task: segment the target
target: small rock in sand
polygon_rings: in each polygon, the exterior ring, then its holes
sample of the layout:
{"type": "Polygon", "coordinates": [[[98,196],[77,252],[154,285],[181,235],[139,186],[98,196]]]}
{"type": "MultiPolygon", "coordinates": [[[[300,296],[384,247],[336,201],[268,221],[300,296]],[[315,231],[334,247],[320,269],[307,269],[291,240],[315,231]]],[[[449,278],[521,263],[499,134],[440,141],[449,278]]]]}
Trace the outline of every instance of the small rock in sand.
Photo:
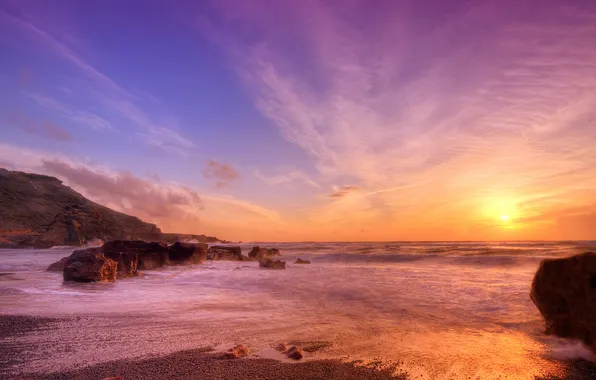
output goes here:
{"type": "Polygon", "coordinates": [[[304,260],[298,257],[294,264],[311,264],[311,261],[307,260],[304,260]]]}
{"type": "Polygon", "coordinates": [[[239,358],[248,356],[249,352],[248,347],[245,346],[240,344],[241,345],[237,345],[232,348],[228,350],[226,357],[231,358],[239,358]]]}
{"type": "Polygon", "coordinates": [[[285,343],[278,343],[274,348],[276,351],[283,352],[287,350],[287,347],[285,343]]]}
{"type": "Polygon", "coordinates": [[[299,347],[293,346],[286,351],[285,350],[285,355],[289,358],[296,360],[301,360],[299,359],[303,358],[303,351],[299,347]]]}
{"type": "Polygon", "coordinates": [[[105,378],[102,380],[123,380],[125,379],[121,376],[117,376],[115,377],[105,378]]]}

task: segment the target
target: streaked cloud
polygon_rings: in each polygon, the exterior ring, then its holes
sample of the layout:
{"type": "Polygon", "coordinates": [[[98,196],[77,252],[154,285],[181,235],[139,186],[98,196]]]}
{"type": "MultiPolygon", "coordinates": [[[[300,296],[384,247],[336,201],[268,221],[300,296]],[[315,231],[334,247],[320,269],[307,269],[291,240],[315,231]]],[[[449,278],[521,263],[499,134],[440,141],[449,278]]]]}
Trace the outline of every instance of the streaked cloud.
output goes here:
{"type": "MultiPolygon", "coordinates": [[[[366,199],[359,199],[364,214],[372,210],[386,219],[387,237],[408,236],[418,226],[436,237],[436,223],[462,229],[444,233],[462,236],[464,226],[499,218],[505,212],[527,213],[519,204],[551,185],[557,188],[561,196],[582,208],[593,200],[570,198],[578,185],[596,190],[596,155],[591,153],[596,136],[596,52],[590,44],[579,42],[596,40],[596,7],[592,4],[550,2],[539,9],[532,3],[511,3],[496,1],[439,3],[418,7],[412,2],[379,2],[377,12],[358,1],[340,4],[306,1],[275,4],[257,1],[246,7],[224,2],[213,3],[219,17],[199,19],[199,29],[223,46],[261,113],[277,125],[283,137],[308,153],[315,161],[322,182],[348,178],[354,185],[367,190],[366,199]],[[417,16],[424,16],[424,22],[416,23],[417,16]],[[441,12],[428,12],[435,5],[441,12]],[[375,22],[355,22],[364,19],[375,22]]],[[[339,188],[331,195],[336,203],[356,202],[348,196],[350,191],[339,188]]],[[[323,205],[314,215],[340,211],[337,205],[323,205]]],[[[350,213],[355,227],[362,218],[357,211],[350,213]]],[[[529,236],[530,231],[517,230],[518,236],[529,236]]],[[[546,203],[536,209],[546,212],[546,203]]]]}
{"type": "Polygon", "coordinates": [[[308,176],[302,172],[295,170],[291,170],[283,174],[271,176],[264,175],[258,170],[255,171],[255,176],[264,182],[272,186],[285,184],[297,182],[301,182],[315,188],[320,188],[320,185],[318,184],[308,176]]]}
{"type": "MultiPolygon", "coordinates": [[[[47,50],[74,66],[85,79],[86,85],[77,90],[84,91],[84,96],[92,98],[98,104],[102,104],[105,111],[110,117],[100,116],[96,113],[80,110],[77,106],[65,104],[48,95],[28,94],[40,105],[60,112],[73,121],[88,125],[95,129],[112,128],[113,122],[107,120],[116,116],[134,125],[141,130],[137,133],[149,145],[169,152],[180,153],[187,151],[196,145],[188,138],[182,136],[176,126],[157,122],[136,103],[140,100],[138,96],[132,94],[86,60],[71,47],[74,37],[70,35],[67,40],[60,39],[44,29],[42,25],[37,25],[23,17],[12,14],[0,9],[0,22],[4,22],[18,32],[25,33],[36,41],[38,49],[47,50]]],[[[81,45],[80,41],[76,41],[75,45],[81,45]]]]}
{"type": "Polygon", "coordinates": [[[350,185],[345,185],[347,186],[338,187],[334,187],[334,191],[329,195],[332,198],[339,198],[344,197],[351,193],[361,190],[358,186],[350,185]]]}
{"type": "Polygon", "coordinates": [[[78,110],[49,96],[42,95],[37,93],[27,93],[27,96],[35,101],[38,105],[58,112],[69,119],[78,124],[84,125],[96,130],[105,129],[113,129],[112,125],[105,119],[94,113],[78,110]]]}

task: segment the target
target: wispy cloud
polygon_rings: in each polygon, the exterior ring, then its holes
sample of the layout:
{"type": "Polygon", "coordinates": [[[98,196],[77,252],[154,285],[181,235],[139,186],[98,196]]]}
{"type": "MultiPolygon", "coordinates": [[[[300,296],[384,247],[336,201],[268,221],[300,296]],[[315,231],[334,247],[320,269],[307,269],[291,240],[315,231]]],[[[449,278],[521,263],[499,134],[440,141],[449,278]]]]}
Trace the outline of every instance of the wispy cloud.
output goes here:
{"type": "MultiPolygon", "coordinates": [[[[221,1],[213,5],[220,10],[219,19],[200,18],[200,29],[225,45],[234,65],[250,91],[259,110],[277,125],[285,138],[307,151],[316,161],[319,174],[326,180],[348,177],[360,187],[372,190],[365,195],[379,202],[371,207],[387,209],[402,229],[417,223],[423,226],[429,219],[453,220],[462,225],[474,219],[495,218],[501,204],[514,204],[540,191],[546,178],[557,177],[556,184],[566,198],[573,186],[564,180],[570,170],[583,172],[582,186],[596,188],[596,177],[588,178],[596,169],[596,155],[591,153],[596,131],[596,51],[583,41],[596,40],[596,6],[553,2],[538,9],[531,3],[515,4],[492,1],[478,3],[456,2],[440,5],[449,18],[431,14],[429,5],[417,7],[405,2],[381,2],[378,13],[357,1],[345,5],[306,1],[280,5],[254,1],[250,7],[237,7],[221,1]],[[375,22],[353,22],[371,17],[375,22]],[[426,21],[414,23],[420,15],[426,21]],[[287,51],[290,41],[295,50],[287,51]],[[246,39],[243,30],[251,30],[246,39]]],[[[337,198],[347,198],[340,188],[337,198]]]]}
{"type": "Polygon", "coordinates": [[[334,191],[330,194],[329,193],[329,197],[334,198],[341,198],[346,196],[354,192],[362,190],[357,186],[351,185],[345,185],[347,186],[338,187],[334,187],[334,191]]]}
{"type": "Polygon", "coordinates": [[[49,96],[41,95],[42,94],[28,92],[27,96],[34,100],[39,105],[58,112],[69,119],[75,122],[92,128],[97,130],[104,129],[113,129],[112,125],[105,119],[94,113],[78,110],[49,96]]]}
{"type": "Polygon", "coordinates": [[[318,184],[308,176],[302,172],[296,170],[292,170],[287,172],[283,174],[272,176],[268,176],[263,174],[258,170],[255,171],[255,176],[264,182],[272,186],[291,183],[296,182],[301,182],[315,188],[320,188],[320,185],[318,184]]]}
{"type": "MultiPolygon", "coordinates": [[[[5,22],[20,31],[26,33],[37,41],[39,49],[48,49],[58,56],[73,65],[87,80],[87,86],[79,91],[85,91],[85,95],[94,99],[97,103],[102,104],[107,113],[115,115],[137,126],[140,130],[139,134],[149,145],[172,152],[179,152],[195,147],[194,143],[184,136],[173,126],[155,122],[136,102],[140,98],[128,91],[84,59],[64,41],[44,30],[43,25],[37,25],[26,19],[9,13],[4,10],[0,9],[0,21],[5,22]]],[[[112,123],[107,121],[108,117],[103,117],[93,113],[78,110],[77,107],[71,106],[58,101],[54,98],[37,94],[30,94],[40,105],[59,111],[74,121],[85,124],[97,129],[102,128],[110,128],[112,123]]]]}
{"type": "Polygon", "coordinates": [[[30,117],[23,113],[14,113],[8,120],[9,123],[25,132],[45,138],[62,142],[66,142],[71,140],[71,136],[68,130],[57,124],[46,120],[37,120],[30,117]]]}
{"type": "Polygon", "coordinates": [[[240,178],[239,173],[230,165],[226,163],[222,163],[215,160],[209,160],[206,164],[205,168],[203,172],[203,176],[208,179],[213,179],[217,181],[216,183],[217,187],[222,187],[228,184],[229,182],[234,181],[240,178]]]}

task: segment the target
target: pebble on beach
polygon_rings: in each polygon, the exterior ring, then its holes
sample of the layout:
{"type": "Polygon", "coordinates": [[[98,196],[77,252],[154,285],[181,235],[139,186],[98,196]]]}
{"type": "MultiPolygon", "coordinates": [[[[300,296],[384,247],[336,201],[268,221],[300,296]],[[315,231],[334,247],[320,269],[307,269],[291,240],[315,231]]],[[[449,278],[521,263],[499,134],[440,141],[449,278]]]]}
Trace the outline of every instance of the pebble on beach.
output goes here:
{"type": "Polygon", "coordinates": [[[303,352],[301,348],[295,346],[291,346],[285,353],[285,355],[289,358],[296,360],[299,360],[303,358],[303,352]]]}
{"type": "Polygon", "coordinates": [[[248,347],[245,346],[240,344],[233,347],[233,348],[229,349],[226,356],[229,358],[238,358],[245,357],[249,355],[249,351],[248,347]]]}

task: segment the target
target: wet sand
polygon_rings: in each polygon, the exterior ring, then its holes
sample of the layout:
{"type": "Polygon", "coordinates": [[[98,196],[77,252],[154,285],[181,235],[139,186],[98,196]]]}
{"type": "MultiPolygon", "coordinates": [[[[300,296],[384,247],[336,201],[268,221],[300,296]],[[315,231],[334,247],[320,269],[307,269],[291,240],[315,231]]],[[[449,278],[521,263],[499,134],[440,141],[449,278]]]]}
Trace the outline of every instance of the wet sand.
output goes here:
{"type": "Polygon", "coordinates": [[[221,354],[210,353],[208,349],[198,349],[179,352],[162,357],[135,361],[127,360],[115,361],[92,366],[79,370],[44,375],[28,374],[22,375],[35,379],[102,379],[108,377],[120,376],[124,379],[265,379],[295,379],[300,380],[313,379],[354,379],[371,380],[406,379],[405,376],[394,377],[387,371],[358,367],[352,364],[329,360],[313,361],[294,364],[284,363],[268,359],[222,359],[221,354]]]}
{"type": "MultiPolygon", "coordinates": [[[[258,358],[232,359],[226,358],[220,353],[211,348],[202,348],[180,351],[160,356],[152,355],[148,358],[126,359],[114,360],[83,367],[46,373],[27,371],[27,364],[32,352],[39,351],[46,352],[51,358],[52,346],[50,342],[44,347],[24,344],[22,338],[31,335],[43,335],[56,330],[51,326],[72,324],[80,318],[48,318],[28,316],[0,315],[0,379],[20,378],[33,379],[101,379],[120,376],[124,379],[297,379],[362,379],[366,380],[403,379],[404,376],[392,376],[392,370],[358,366],[354,363],[344,363],[337,360],[318,360],[287,363],[275,360],[258,358]],[[10,339],[16,337],[22,339],[10,339]]],[[[89,344],[89,351],[102,349],[89,344]]]]}
{"type": "MultiPolygon", "coordinates": [[[[49,318],[28,316],[0,315],[0,379],[20,378],[33,379],[101,379],[120,376],[124,379],[306,379],[412,379],[407,373],[396,373],[394,368],[388,368],[382,363],[374,364],[368,363],[366,367],[358,365],[358,361],[348,363],[337,360],[315,360],[290,363],[255,357],[240,359],[227,359],[210,347],[181,350],[165,354],[151,354],[150,346],[160,344],[154,341],[139,349],[146,355],[133,358],[111,357],[102,349],[102,345],[119,344],[110,340],[100,343],[96,340],[89,342],[88,350],[101,358],[101,362],[96,362],[86,365],[85,359],[77,365],[67,366],[62,362],[65,357],[63,352],[55,352],[58,344],[67,345],[72,336],[64,332],[63,326],[72,326],[71,334],[78,334],[77,326],[81,323],[87,323],[93,320],[79,317],[49,318]],[[53,370],[35,371],[30,364],[39,358],[40,354],[51,361],[55,358],[56,366],[53,370]],[[60,335],[56,336],[56,326],[61,326],[60,335]],[[38,340],[40,336],[48,337],[48,340],[38,340]]],[[[585,361],[571,361],[566,363],[567,370],[564,375],[536,377],[536,380],[575,380],[596,379],[596,365],[585,361]]],[[[102,331],[96,331],[96,336],[101,336],[102,331]]],[[[314,344],[313,347],[320,348],[321,344],[314,344]]],[[[201,338],[197,336],[195,341],[200,342],[201,338]]]]}

